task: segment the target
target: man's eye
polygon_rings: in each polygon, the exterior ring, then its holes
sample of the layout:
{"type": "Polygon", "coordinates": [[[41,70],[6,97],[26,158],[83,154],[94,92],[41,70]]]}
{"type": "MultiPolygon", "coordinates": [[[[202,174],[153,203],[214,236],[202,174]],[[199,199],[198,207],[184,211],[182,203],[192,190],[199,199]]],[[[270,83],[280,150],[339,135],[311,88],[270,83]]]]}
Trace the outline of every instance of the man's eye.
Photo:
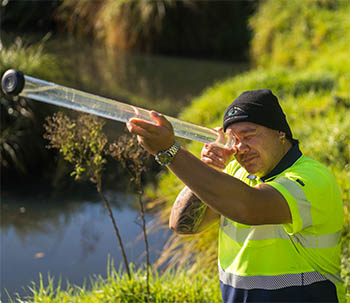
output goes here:
{"type": "Polygon", "coordinates": [[[242,139],[246,141],[251,139],[254,138],[255,135],[253,134],[249,134],[251,135],[247,135],[242,139]]]}

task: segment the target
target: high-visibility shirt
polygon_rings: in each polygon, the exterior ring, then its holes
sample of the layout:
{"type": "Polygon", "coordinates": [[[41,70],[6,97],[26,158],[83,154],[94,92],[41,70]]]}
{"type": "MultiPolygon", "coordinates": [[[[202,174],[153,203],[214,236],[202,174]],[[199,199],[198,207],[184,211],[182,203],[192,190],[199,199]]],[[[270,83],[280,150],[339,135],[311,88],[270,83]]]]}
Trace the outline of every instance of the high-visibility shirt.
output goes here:
{"type": "Polygon", "coordinates": [[[339,187],[334,177],[327,168],[318,162],[302,155],[296,143],[271,173],[260,179],[251,175],[236,161],[232,161],[226,168],[226,172],[251,186],[263,183],[270,185],[282,194],[288,204],[292,218],[292,224],[275,224],[250,226],[238,223],[222,216],[220,221],[218,259],[220,280],[223,293],[227,299],[232,291],[243,290],[248,297],[249,291],[258,290],[272,292],[289,288],[303,290],[307,286],[324,281],[335,285],[334,292],[340,302],[345,301],[345,291],[340,275],[340,260],[342,227],[344,220],[344,211],[339,187]]]}

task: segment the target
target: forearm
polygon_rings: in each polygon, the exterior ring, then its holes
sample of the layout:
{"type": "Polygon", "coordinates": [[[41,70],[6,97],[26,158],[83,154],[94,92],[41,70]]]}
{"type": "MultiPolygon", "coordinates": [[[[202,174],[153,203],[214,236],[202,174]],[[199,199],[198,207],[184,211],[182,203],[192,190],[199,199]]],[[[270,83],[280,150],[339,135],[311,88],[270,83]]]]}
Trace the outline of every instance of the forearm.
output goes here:
{"type": "Polygon", "coordinates": [[[169,227],[176,232],[180,234],[191,234],[199,232],[204,217],[207,209],[207,205],[205,204],[195,195],[192,192],[188,187],[184,187],[178,196],[172,208],[169,223],[169,227]]]}
{"type": "MultiPolygon", "coordinates": [[[[237,179],[222,172],[216,170],[200,160],[186,150],[181,148],[177,153],[170,164],[169,167],[178,178],[182,180],[197,197],[208,206],[205,216],[209,213],[214,215],[220,214],[225,217],[240,223],[249,225],[270,224],[282,224],[291,222],[291,215],[287,202],[281,193],[269,185],[261,184],[252,187],[237,179]]],[[[174,143],[174,135],[172,127],[169,121],[163,116],[155,112],[151,112],[152,116],[156,123],[152,123],[138,119],[131,119],[127,125],[130,132],[137,134],[139,143],[149,152],[154,155],[161,151],[169,148],[174,143]]],[[[202,210],[203,206],[198,201],[198,204],[192,202],[190,208],[184,208],[182,213],[199,212],[203,217],[202,210]]],[[[193,228],[198,228],[192,218],[193,228]]],[[[184,226],[190,216],[185,217],[184,226]]]]}
{"type": "Polygon", "coordinates": [[[217,213],[236,222],[249,225],[272,224],[291,223],[291,214],[287,203],[282,195],[276,190],[268,185],[262,184],[252,187],[237,179],[225,173],[219,171],[207,165],[190,153],[184,149],[181,149],[174,158],[169,167],[190,189],[200,200],[206,204],[217,213]]]}
{"type": "Polygon", "coordinates": [[[249,213],[249,207],[252,207],[252,193],[254,189],[239,180],[232,177],[224,173],[214,169],[205,164],[186,150],[181,149],[172,162],[169,167],[191,190],[198,198],[213,209],[218,213],[226,217],[241,223],[247,223],[246,215],[249,213]]]}

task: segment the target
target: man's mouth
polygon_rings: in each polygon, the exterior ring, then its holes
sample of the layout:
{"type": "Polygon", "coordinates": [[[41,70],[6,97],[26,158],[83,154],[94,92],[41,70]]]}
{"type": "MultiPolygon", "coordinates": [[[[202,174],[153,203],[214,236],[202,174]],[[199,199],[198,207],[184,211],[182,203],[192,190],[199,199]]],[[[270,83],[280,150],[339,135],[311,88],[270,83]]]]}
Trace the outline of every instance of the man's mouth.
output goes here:
{"type": "Polygon", "coordinates": [[[254,154],[255,155],[244,156],[246,157],[241,158],[242,163],[245,164],[246,164],[250,162],[258,156],[254,154]]]}

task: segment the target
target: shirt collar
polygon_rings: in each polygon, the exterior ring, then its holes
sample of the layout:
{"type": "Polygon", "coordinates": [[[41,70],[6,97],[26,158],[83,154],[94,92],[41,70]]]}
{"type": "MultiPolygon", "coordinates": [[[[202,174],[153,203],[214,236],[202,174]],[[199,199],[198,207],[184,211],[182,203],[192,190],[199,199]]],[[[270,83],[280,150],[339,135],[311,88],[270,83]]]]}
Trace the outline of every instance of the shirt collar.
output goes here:
{"type": "Polygon", "coordinates": [[[269,179],[279,174],[285,170],[293,165],[302,155],[302,153],[299,148],[299,144],[295,143],[289,150],[281,160],[275,167],[273,170],[266,175],[260,178],[260,180],[264,182],[269,179]]]}

